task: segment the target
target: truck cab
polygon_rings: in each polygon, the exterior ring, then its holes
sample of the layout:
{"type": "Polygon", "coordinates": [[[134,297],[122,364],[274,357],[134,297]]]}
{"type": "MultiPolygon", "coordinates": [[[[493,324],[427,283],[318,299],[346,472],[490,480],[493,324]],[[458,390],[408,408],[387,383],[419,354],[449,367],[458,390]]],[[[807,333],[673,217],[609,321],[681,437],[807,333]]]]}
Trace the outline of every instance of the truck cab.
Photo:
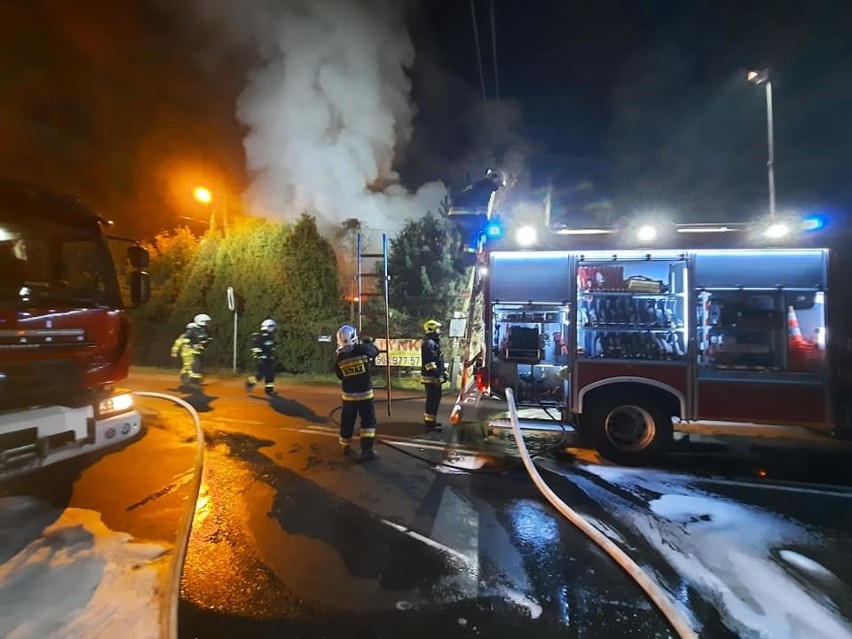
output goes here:
{"type": "MultiPolygon", "coordinates": [[[[0,373],[0,478],[132,439],[140,433],[140,418],[130,393],[118,387],[129,371],[129,338],[128,323],[115,268],[104,230],[108,223],[76,198],[5,178],[0,178],[0,373]]],[[[130,295],[137,304],[147,298],[147,253],[139,246],[127,249],[131,267],[130,295]]]]}

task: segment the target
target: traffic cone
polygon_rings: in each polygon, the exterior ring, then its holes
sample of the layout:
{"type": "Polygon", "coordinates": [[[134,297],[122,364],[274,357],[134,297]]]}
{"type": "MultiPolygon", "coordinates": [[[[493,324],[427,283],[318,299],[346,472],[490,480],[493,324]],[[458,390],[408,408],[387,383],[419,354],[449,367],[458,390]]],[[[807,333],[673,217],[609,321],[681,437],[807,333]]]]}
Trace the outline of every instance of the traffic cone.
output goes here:
{"type": "Polygon", "coordinates": [[[799,326],[798,319],[793,306],[788,306],[787,318],[788,332],[788,343],[792,348],[801,347],[809,345],[803,336],[799,326]]]}

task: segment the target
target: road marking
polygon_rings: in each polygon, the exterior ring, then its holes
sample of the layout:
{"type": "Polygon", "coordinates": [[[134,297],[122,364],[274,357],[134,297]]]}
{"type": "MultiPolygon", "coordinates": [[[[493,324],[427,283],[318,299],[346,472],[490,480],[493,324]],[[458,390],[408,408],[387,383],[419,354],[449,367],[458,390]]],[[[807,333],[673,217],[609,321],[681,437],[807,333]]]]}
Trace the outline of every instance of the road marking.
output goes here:
{"type": "Polygon", "coordinates": [[[454,549],[444,545],[394,522],[384,519],[380,519],[381,522],[410,537],[422,543],[452,556],[464,563],[469,565],[470,561],[467,556],[459,552],[454,549]]]}
{"type": "Polygon", "coordinates": [[[213,416],[215,417],[207,417],[205,416],[201,418],[204,421],[218,422],[229,423],[246,424],[253,425],[262,425],[266,423],[262,421],[247,420],[245,419],[235,419],[223,417],[213,416]]]}
{"type": "Polygon", "coordinates": [[[771,483],[755,482],[744,480],[733,480],[709,478],[705,478],[694,475],[691,479],[697,483],[711,483],[762,489],[766,489],[790,492],[795,492],[807,494],[826,495],[848,498],[852,498],[852,489],[848,489],[841,486],[829,485],[824,485],[824,488],[819,488],[817,484],[813,487],[808,487],[796,485],[786,485],[782,483],[771,483]]]}

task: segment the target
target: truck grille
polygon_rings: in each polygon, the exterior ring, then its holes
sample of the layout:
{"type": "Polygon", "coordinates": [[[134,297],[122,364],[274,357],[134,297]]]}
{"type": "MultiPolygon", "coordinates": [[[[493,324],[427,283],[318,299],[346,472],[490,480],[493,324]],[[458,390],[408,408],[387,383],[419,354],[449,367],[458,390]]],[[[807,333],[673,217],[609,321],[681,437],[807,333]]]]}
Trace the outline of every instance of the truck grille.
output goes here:
{"type": "Polygon", "coordinates": [[[81,364],[73,360],[54,360],[37,362],[0,364],[0,410],[50,404],[76,406],[86,402],[88,395],[83,384],[84,369],[81,364]]]}

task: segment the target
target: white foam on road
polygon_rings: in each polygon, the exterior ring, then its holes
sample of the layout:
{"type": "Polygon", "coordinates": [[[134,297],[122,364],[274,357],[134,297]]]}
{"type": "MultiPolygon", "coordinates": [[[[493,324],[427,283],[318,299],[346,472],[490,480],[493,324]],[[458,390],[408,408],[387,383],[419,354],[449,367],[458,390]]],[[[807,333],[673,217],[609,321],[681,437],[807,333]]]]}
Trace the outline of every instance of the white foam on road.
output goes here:
{"type": "MultiPolygon", "coordinates": [[[[547,465],[550,469],[574,481],[607,509],[615,520],[641,534],[676,571],[681,579],[717,608],[724,623],[742,637],[781,639],[840,639],[852,636],[852,625],[826,596],[793,575],[784,563],[825,579],[830,572],[815,561],[788,547],[806,548],[823,544],[819,532],[769,511],[705,492],[691,485],[689,476],[667,472],[582,465],[582,470],[592,473],[637,497],[651,498],[644,505],[631,502],[555,465],[547,465]]],[[[844,598],[852,602],[852,587],[834,580],[845,590],[844,598]]]]}
{"type": "Polygon", "coordinates": [[[0,497],[0,536],[6,562],[0,565],[0,636],[10,639],[93,639],[123,637],[144,639],[161,637],[161,602],[169,593],[162,593],[163,576],[168,569],[164,557],[170,549],[158,544],[133,542],[129,534],[112,531],[102,523],[99,512],[69,507],[60,513],[39,501],[25,497],[0,497]],[[6,535],[10,526],[15,526],[15,535],[6,535]],[[42,530],[44,522],[56,519],[42,530]]]}

